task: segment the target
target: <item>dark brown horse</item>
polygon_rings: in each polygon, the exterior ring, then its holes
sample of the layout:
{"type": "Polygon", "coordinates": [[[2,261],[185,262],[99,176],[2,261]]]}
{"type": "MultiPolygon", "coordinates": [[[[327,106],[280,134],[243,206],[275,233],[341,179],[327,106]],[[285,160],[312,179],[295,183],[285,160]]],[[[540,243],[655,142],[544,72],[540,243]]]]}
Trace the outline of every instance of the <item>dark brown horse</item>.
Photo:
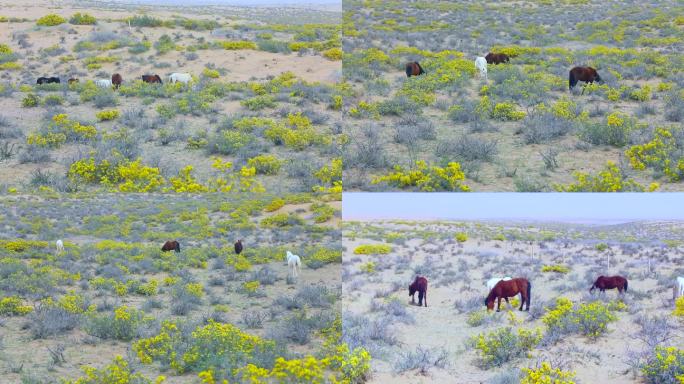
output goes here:
{"type": "Polygon", "coordinates": [[[602,82],[602,80],[595,68],[589,67],[578,67],[580,66],[572,68],[569,72],[569,89],[574,88],[579,81],[583,81],[587,83],[602,82]]]}
{"type": "Polygon", "coordinates": [[[243,249],[242,240],[237,240],[234,245],[234,247],[235,253],[239,255],[242,251],[243,249]]]}
{"type": "Polygon", "coordinates": [[[68,84],[70,84],[79,83],[79,79],[77,78],[69,78],[68,80],[68,84]]]}
{"type": "Polygon", "coordinates": [[[526,310],[529,311],[531,295],[531,284],[526,278],[515,278],[510,280],[501,280],[491,289],[485,301],[485,304],[488,310],[493,310],[495,300],[498,299],[497,313],[500,311],[501,299],[508,299],[509,297],[513,297],[519,294],[521,295],[521,302],[519,310],[522,311],[525,304],[526,304],[526,310]]]}
{"type": "Polygon", "coordinates": [[[165,242],[161,249],[164,252],[168,252],[173,250],[176,252],[180,252],[180,245],[178,241],[174,240],[173,241],[169,241],[165,242]]]}
{"type": "Polygon", "coordinates": [[[485,57],[485,61],[486,60],[488,64],[495,64],[507,63],[510,61],[510,57],[506,54],[500,53],[493,53],[489,52],[485,57]]]}
{"type": "Polygon", "coordinates": [[[406,69],[405,67],[407,77],[416,76],[426,73],[421,66],[417,61],[413,61],[415,62],[410,62],[406,64],[406,69]]]}
{"type": "Polygon", "coordinates": [[[123,80],[121,75],[117,73],[116,73],[112,75],[111,81],[115,89],[118,89],[121,84],[122,84],[123,80]]]}
{"type": "Polygon", "coordinates": [[[157,83],[161,84],[162,82],[160,76],[155,74],[156,75],[142,75],[142,81],[148,83],[157,83]]]}
{"type": "Polygon", "coordinates": [[[627,279],[621,276],[612,276],[608,277],[604,276],[599,276],[594,283],[590,289],[590,294],[594,289],[598,288],[600,291],[605,293],[605,289],[613,289],[617,288],[620,295],[621,294],[627,291],[628,285],[627,279]]]}
{"type": "Polygon", "coordinates": [[[60,83],[60,79],[57,77],[39,77],[37,80],[37,84],[41,85],[44,84],[57,83],[59,84],[60,83]]]}
{"type": "Polygon", "coordinates": [[[414,294],[418,291],[419,299],[419,306],[423,306],[423,298],[425,301],[425,307],[427,307],[427,290],[428,282],[425,277],[417,276],[412,284],[409,285],[409,295],[411,298],[411,303],[415,304],[414,294]]]}

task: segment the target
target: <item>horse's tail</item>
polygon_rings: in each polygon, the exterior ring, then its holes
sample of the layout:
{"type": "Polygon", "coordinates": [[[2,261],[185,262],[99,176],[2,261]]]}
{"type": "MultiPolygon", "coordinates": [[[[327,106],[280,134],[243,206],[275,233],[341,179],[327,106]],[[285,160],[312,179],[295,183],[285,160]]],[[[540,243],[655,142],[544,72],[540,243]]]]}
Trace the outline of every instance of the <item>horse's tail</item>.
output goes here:
{"type": "Polygon", "coordinates": [[[569,89],[572,89],[575,85],[577,81],[573,72],[574,71],[570,71],[569,74],[569,89]]]}
{"type": "Polygon", "coordinates": [[[531,284],[528,280],[527,282],[527,308],[529,309],[531,298],[531,284]]]}
{"type": "Polygon", "coordinates": [[[421,63],[416,62],[417,65],[419,69],[419,74],[424,74],[427,72],[425,72],[420,64],[421,63]]]}

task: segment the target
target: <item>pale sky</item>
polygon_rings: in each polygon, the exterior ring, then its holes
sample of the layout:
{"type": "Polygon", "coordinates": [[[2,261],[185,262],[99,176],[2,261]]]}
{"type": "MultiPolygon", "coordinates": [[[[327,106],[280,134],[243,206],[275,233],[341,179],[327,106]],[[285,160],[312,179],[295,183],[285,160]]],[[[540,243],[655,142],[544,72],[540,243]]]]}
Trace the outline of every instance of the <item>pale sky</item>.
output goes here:
{"type": "Polygon", "coordinates": [[[613,223],[644,220],[684,220],[684,193],[368,193],[343,193],[343,220],[393,219],[417,219],[489,220],[506,219],[579,222],[584,223],[613,223]]]}

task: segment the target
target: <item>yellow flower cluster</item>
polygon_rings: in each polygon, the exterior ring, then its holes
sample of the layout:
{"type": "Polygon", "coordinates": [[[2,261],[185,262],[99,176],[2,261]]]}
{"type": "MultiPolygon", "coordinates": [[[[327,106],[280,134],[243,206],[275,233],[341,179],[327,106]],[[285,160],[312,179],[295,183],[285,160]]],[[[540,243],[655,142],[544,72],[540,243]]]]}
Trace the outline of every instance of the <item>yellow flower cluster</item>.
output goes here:
{"type": "Polygon", "coordinates": [[[541,271],[544,272],[554,272],[564,274],[570,272],[570,268],[564,265],[555,264],[553,265],[543,265],[541,271]]]}
{"type": "Polygon", "coordinates": [[[372,181],[373,184],[384,182],[400,188],[416,187],[420,190],[429,192],[436,191],[459,191],[466,192],[470,190],[469,186],[461,183],[465,180],[465,175],[461,168],[460,164],[456,162],[451,162],[445,167],[441,167],[433,165],[429,165],[424,161],[421,160],[416,162],[416,167],[412,170],[406,170],[402,167],[398,165],[394,167],[394,171],[386,175],[375,177],[372,181]]]}
{"type": "Polygon", "coordinates": [[[165,380],[165,376],[158,376],[154,381],[138,373],[133,373],[129,367],[127,361],[120,356],[116,356],[113,363],[99,370],[93,367],[88,366],[82,367],[85,375],[73,381],[65,379],[64,384],[162,384],[165,380]]]}
{"type": "Polygon", "coordinates": [[[358,246],[354,250],[354,254],[363,254],[367,255],[376,254],[389,254],[392,250],[392,246],[385,244],[367,244],[358,246]]]}
{"type": "Polygon", "coordinates": [[[684,158],[675,158],[679,150],[673,130],[664,128],[659,128],[654,131],[654,136],[652,140],[643,144],[634,145],[625,151],[625,154],[629,160],[632,167],[638,170],[643,170],[649,167],[660,170],[672,181],[679,181],[684,175],[684,158]]]}
{"type": "Polygon", "coordinates": [[[32,307],[27,305],[23,305],[22,299],[18,297],[4,297],[0,299],[0,315],[5,316],[12,316],[16,315],[21,316],[30,313],[33,309],[32,307]]]}
{"type": "Polygon", "coordinates": [[[577,183],[572,183],[567,185],[555,184],[553,188],[560,192],[610,192],[633,191],[647,191],[651,192],[659,189],[659,184],[654,182],[649,185],[648,188],[631,179],[625,179],[621,171],[613,161],[607,161],[605,169],[601,171],[595,176],[590,174],[578,171],[573,173],[577,183]]]}
{"type": "Polygon", "coordinates": [[[113,120],[119,117],[120,114],[119,111],[114,109],[115,110],[104,110],[96,113],[96,118],[101,121],[106,121],[113,120]]]}
{"type": "Polygon", "coordinates": [[[574,378],[576,373],[569,371],[564,371],[559,368],[553,368],[550,363],[544,361],[539,368],[534,369],[532,368],[522,368],[523,375],[524,375],[519,384],[575,384],[574,378]]]}

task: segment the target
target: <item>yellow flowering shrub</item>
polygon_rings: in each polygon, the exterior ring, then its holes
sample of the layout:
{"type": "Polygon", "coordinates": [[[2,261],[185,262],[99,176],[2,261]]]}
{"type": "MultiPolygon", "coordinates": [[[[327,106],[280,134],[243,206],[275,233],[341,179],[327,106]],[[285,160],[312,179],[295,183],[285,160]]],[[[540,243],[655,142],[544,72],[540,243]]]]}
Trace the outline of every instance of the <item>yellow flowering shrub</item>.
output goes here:
{"type": "Polygon", "coordinates": [[[673,315],[682,318],[684,318],[684,296],[679,296],[675,301],[675,310],[673,311],[673,315]]]}
{"type": "Polygon", "coordinates": [[[4,297],[0,299],[0,315],[5,316],[22,316],[31,312],[33,310],[32,306],[24,305],[22,299],[18,297],[4,297]]]}
{"type": "Polygon", "coordinates": [[[204,77],[211,78],[215,79],[220,77],[220,74],[218,70],[208,68],[204,68],[202,72],[202,74],[204,77]]]}
{"type": "Polygon", "coordinates": [[[87,366],[82,368],[85,375],[75,380],[64,380],[63,384],[162,384],[165,380],[165,376],[158,376],[154,381],[146,377],[139,373],[133,373],[128,366],[128,362],[120,356],[116,356],[113,363],[101,369],[97,369],[93,367],[87,366]]]}
{"type": "Polygon", "coordinates": [[[552,272],[564,274],[570,272],[570,268],[564,265],[555,264],[553,265],[543,265],[541,271],[544,272],[552,272]]]}
{"type": "Polygon", "coordinates": [[[481,360],[482,365],[486,367],[497,366],[519,357],[523,357],[541,341],[542,337],[542,333],[540,329],[527,330],[522,328],[515,332],[509,327],[502,327],[488,333],[482,333],[472,339],[474,345],[481,360]]]}
{"type": "Polygon", "coordinates": [[[321,52],[321,55],[326,58],[333,61],[338,61],[342,60],[343,52],[341,48],[335,47],[321,52]]]}
{"type": "Polygon", "coordinates": [[[152,279],[147,283],[138,285],[136,289],[136,293],[137,293],[144,296],[153,296],[157,294],[158,288],[158,284],[157,280],[153,279],[152,279]]]}
{"type": "Polygon", "coordinates": [[[392,250],[392,246],[385,244],[367,244],[358,246],[354,250],[354,254],[362,254],[366,255],[377,254],[389,254],[392,250]]]}
{"type": "Polygon", "coordinates": [[[0,239],[0,249],[2,249],[11,252],[24,252],[32,248],[47,248],[49,245],[47,241],[37,240],[18,239],[10,240],[4,239],[0,239]]]}
{"type": "Polygon", "coordinates": [[[593,175],[583,172],[577,171],[573,173],[577,183],[571,183],[567,185],[555,184],[553,188],[560,192],[613,192],[636,191],[642,192],[647,191],[651,192],[657,190],[660,186],[656,183],[652,183],[646,187],[631,179],[626,179],[621,171],[615,163],[607,160],[605,169],[597,174],[593,175]]]}
{"type": "Polygon", "coordinates": [[[376,263],[372,261],[370,261],[361,265],[360,268],[361,271],[370,274],[374,274],[375,272],[376,263]]]}
{"type": "Polygon", "coordinates": [[[684,350],[674,347],[657,346],[647,360],[641,367],[641,371],[645,378],[647,383],[651,384],[670,383],[684,383],[684,350]]]}
{"type": "Polygon", "coordinates": [[[250,41],[223,41],[218,43],[220,47],[226,50],[243,50],[247,49],[256,50],[257,48],[257,43],[250,41]]]}
{"type": "Polygon", "coordinates": [[[248,167],[251,167],[255,169],[257,174],[274,175],[278,173],[281,168],[283,161],[278,159],[275,155],[259,155],[248,159],[247,163],[248,167]]]}
{"type": "Polygon", "coordinates": [[[493,119],[505,121],[516,121],[525,118],[526,113],[522,111],[517,111],[515,106],[510,103],[498,103],[494,105],[491,114],[491,116],[493,119]]]}
{"type": "Polygon", "coordinates": [[[654,132],[653,139],[645,143],[632,146],[624,152],[629,161],[632,168],[639,170],[643,170],[647,168],[652,168],[665,174],[670,181],[680,181],[684,175],[684,158],[679,155],[681,150],[675,137],[676,132],[674,129],[658,128],[654,132]]]}
{"type": "Polygon", "coordinates": [[[574,378],[576,373],[569,371],[564,371],[559,368],[553,368],[550,363],[543,361],[541,366],[535,369],[531,368],[522,368],[523,376],[519,384],[575,384],[574,378]]]}
{"type": "Polygon", "coordinates": [[[243,283],[243,288],[248,294],[256,292],[260,285],[260,282],[257,280],[253,280],[255,281],[250,281],[243,283]]]}
{"type": "Polygon", "coordinates": [[[377,184],[385,182],[392,186],[404,189],[410,187],[415,187],[422,191],[432,192],[433,191],[461,191],[466,192],[470,190],[469,186],[462,183],[465,179],[465,175],[461,168],[460,164],[456,162],[451,162],[445,167],[430,165],[421,160],[416,162],[416,167],[412,170],[407,170],[398,165],[394,167],[394,172],[373,178],[372,184],[377,184]]]}
{"type": "Polygon", "coordinates": [[[460,243],[466,242],[468,240],[468,236],[467,233],[461,232],[455,234],[455,239],[460,243]]]}
{"type": "Polygon", "coordinates": [[[56,14],[48,14],[38,19],[36,23],[39,26],[54,26],[62,24],[66,22],[66,19],[56,14]]]}
{"type": "Polygon", "coordinates": [[[280,198],[275,198],[263,209],[267,212],[272,212],[276,211],[281,208],[285,205],[285,200],[280,198]]]}
{"type": "Polygon", "coordinates": [[[106,121],[113,120],[119,117],[120,114],[118,110],[104,110],[96,113],[96,118],[101,121],[106,121]]]}

